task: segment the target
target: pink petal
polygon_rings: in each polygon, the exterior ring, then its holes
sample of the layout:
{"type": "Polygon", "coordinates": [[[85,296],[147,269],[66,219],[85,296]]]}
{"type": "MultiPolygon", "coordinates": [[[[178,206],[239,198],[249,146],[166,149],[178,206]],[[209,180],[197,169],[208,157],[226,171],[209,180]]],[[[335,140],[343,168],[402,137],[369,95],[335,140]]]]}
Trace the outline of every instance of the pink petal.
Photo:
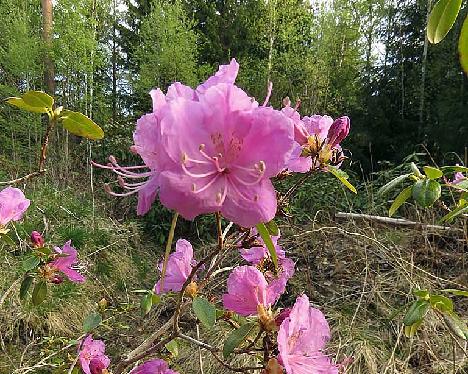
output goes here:
{"type": "Polygon", "coordinates": [[[229,65],[220,65],[217,73],[209,78],[202,84],[198,86],[196,90],[198,94],[204,94],[207,89],[215,85],[222,83],[232,84],[235,82],[239,69],[239,65],[233,57],[229,65]]]}

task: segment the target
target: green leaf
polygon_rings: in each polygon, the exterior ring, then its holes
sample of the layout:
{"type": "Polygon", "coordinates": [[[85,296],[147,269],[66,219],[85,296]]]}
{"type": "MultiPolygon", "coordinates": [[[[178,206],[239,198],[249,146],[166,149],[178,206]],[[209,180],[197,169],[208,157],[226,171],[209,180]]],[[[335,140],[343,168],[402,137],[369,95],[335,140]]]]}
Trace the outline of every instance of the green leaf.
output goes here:
{"type": "Polygon", "coordinates": [[[46,108],[51,111],[54,103],[54,98],[49,95],[48,94],[41,91],[27,91],[27,92],[23,94],[22,98],[23,100],[28,106],[36,108],[46,108]]]}
{"type": "Polygon", "coordinates": [[[48,108],[44,107],[33,107],[26,104],[22,98],[16,97],[10,97],[5,100],[7,103],[18,108],[29,112],[38,113],[46,113],[48,112],[48,108]]]}
{"type": "Polygon", "coordinates": [[[459,182],[455,184],[450,184],[450,188],[451,186],[452,188],[466,192],[468,192],[468,179],[464,179],[459,182]]]}
{"type": "Polygon", "coordinates": [[[100,313],[96,312],[92,312],[84,319],[83,324],[83,330],[86,334],[87,333],[91,331],[98,326],[99,326],[102,321],[102,317],[100,313]]]}
{"type": "Polygon", "coordinates": [[[277,268],[278,270],[278,259],[275,246],[272,241],[270,234],[267,228],[264,223],[260,223],[256,225],[256,228],[258,232],[263,240],[269,252],[276,270],[277,268]]]}
{"type": "Polygon", "coordinates": [[[449,329],[456,335],[461,338],[465,340],[468,340],[468,328],[466,323],[455,313],[444,313],[443,316],[444,320],[446,323],[449,329]]]}
{"type": "Polygon", "coordinates": [[[463,0],[439,0],[433,8],[429,16],[427,27],[427,37],[430,42],[436,44],[440,42],[445,37],[452,27],[458,15],[463,0]]]}
{"type": "Polygon", "coordinates": [[[140,309],[143,316],[149,313],[152,307],[153,303],[153,294],[154,293],[150,292],[145,295],[142,298],[140,302],[140,309]]]}
{"type": "Polygon", "coordinates": [[[60,116],[62,123],[63,127],[73,134],[79,136],[87,138],[93,140],[101,139],[104,137],[104,133],[102,129],[93,121],[86,116],[84,114],[67,110],[63,110],[60,116]]]}
{"type": "Polygon", "coordinates": [[[422,320],[420,320],[409,326],[405,326],[404,329],[405,336],[409,338],[413,337],[418,329],[422,323],[422,320]]]}
{"type": "Polygon", "coordinates": [[[429,179],[437,179],[443,176],[443,172],[440,169],[429,166],[424,166],[423,169],[426,175],[429,179]]]}
{"type": "Polygon", "coordinates": [[[173,357],[177,357],[179,353],[179,347],[177,339],[174,339],[169,342],[165,344],[165,348],[170,352],[173,357]]]}
{"type": "Polygon", "coordinates": [[[14,240],[7,234],[6,233],[4,234],[0,234],[0,240],[5,244],[11,246],[15,246],[16,244],[14,240]]]}
{"type": "Polygon", "coordinates": [[[401,204],[402,206],[406,200],[408,200],[412,193],[412,186],[410,186],[401,191],[400,193],[395,199],[391,206],[389,210],[389,216],[392,217],[396,211],[400,208],[401,204]]]}
{"type": "Polygon", "coordinates": [[[426,300],[429,299],[429,292],[426,290],[415,290],[414,292],[413,290],[413,295],[414,295],[420,299],[426,300]]]}
{"type": "Polygon", "coordinates": [[[468,212],[468,202],[463,202],[439,220],[442,222],[451,222],[454,218],[467,212],[468,212]]]}
{"type": "Polygon", "coordinates": [[[32,294],[32,304],[36,306],[42,303],[45,299],[47,295],[47,283],[43,280],[42,280],[35,284],[32,294]]]}
{"type": "Polygon", "coordinates": [[[250,323],[245,324],[241,326],[230,334],[226,340],[223,347],[223,356],[226,360],[234,350],[244,342],[255,326],[255,323],[250,323]]]}
{"type": "Polygon", "coordinates": [[[455,166],[444,166],[440,168],[444,173],[444,174],[456,172],[463,172],[468,173],[468,168],[463,166],[459,166],[457,165],[455,166]]]}
{"type": "Polygon", "coordinates": [[[468,290],[449,289],[448,289],[443,289],[442,292],[445,292],[450,293],[456,296],[461,296],[468,297],[468,290]]]}
{"type": "Polygon", "coordinates": [[[427,312],[431,304],[428,301],[424,300],[418,300],[411,304],[411,305],[406,314],[404,318],[403,322],[405,326],[410,326],[423,319],[427,312]]]}
{"type": "Polygon", "coordinates": [[[442,312],[449,313],[453,312],[454,307],[453,302],[452,300],[444,296],[440,295],[431,295],[429,301],[431,303],[432,307],[442,312]]]}
{"type": "Polygon", "coordinates": [[[271,236],[279,236],[280,232],[278,227],[274,220],[272,220],[264,225],[266,226],[266,227],[271,236]]]}
{"type": "Polygon", "coordinates": [[[417,204],[418,204],[422,207],[427,207],[432,206],[434,202],[440,198],[441,192],[441,185],[437,181],[428,179],[423,179],[425,180],[420,180],[416,182],[413,186],[412,191],[412,195],[417,204]]]}
{"type": "Polygon", "coordinates": [[[411,175],[410,173],[408,174],[400,175],[389,182],[379,189],[378,194],[383,195],[385,194],[394,188],[399,184],[402,182],[411,175]]]}
{"type": "Polygon", "coordinates": [[[32,255],[24,260],[22,263],[22,269],[26,272],[27,272],[34,269],[38,266],[40,262],[40,258],[34,255],[32,255]]]}
{"type": "Polygon", "coordinates": [[[355,187],[348,181],[349,177],[347,173],[340,169],[336,167],[329,165],[327,167],[331,174],[335,176],[339,181],[351,191],[357,195],[357,191],[355,187]]]}
{"type": "Polygon", "coordinates": [[[192,307],[195,314],[197,318],[201,321],[203,325],[209,329],[213,327],[216,321],[216,309],[214,305],[204,298],[200,297],[196,297],[192,303],[192,307]]]}
{"type": "Polygon", "coordinates": [[[153,293],[152,296],[152,305],[158,305],[161,301],[161,296],[153,293]]]}
{"type": "MultiPolygon", "coordinates": [[[[468,73],[468,16],[464,19],[463,25],[460,34],[458,45],[458,49],[460,58],[460,62],[463,70],[464,70],[467,75],[468,73]]],[[[465,172],[468,171],[467,169],[465,172]]]]}
{"type": "Polygon", "coordinates": [[[21,284],[20,289],[20,300],[24,300],[32,284],[34,278],[32,276],[28,275],[26,276],[25,276],[21,284]]]}

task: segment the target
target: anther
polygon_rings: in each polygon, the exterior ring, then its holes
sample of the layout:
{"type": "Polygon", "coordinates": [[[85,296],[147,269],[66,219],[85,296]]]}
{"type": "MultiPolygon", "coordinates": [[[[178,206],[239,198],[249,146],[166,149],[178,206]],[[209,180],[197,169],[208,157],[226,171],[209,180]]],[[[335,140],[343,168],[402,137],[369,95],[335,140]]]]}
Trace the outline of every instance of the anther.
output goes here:
{"type": "Polygon", "coordinates": [[[204,145],[203,143],[199,145],[199,151],[203,151],[205,148],[206,147],[205,144],[204,145]]]}
{"type": "Polygon", "coordinates": [[[264,173],[265,169],[266,169],[266,165],[264,161],[259,161],[258,166],[259,171],[262,173],[264,173]]]}
{"type": "Polygon", "coordinates": [[[192,183],[191,188],[192,192],[195,192],[196,191],[196,187],[195,183],[192,183]]]}
{"type": "Polygon", "coordinates": [[[125,182],[123,178],[121,178],[123,177],[119,175],[117,178],[119,186],[122,188],[125,188],[125,182]]]}

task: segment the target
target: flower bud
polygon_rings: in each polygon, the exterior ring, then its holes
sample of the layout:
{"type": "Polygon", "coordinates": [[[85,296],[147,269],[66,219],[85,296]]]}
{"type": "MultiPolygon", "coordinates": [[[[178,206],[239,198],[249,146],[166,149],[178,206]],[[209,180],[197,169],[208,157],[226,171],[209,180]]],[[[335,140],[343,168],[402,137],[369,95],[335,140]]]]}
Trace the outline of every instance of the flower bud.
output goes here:
{"type": "Polygon", "coordinates": [[[275,319],[274,319],[270,310],[266,310],[264,306],[260,303],[257,307],[257,310],[260,322],[265,331],[274,331],[278,328],[276,328],[275,319]]]}
{"type": "Polygon", "coordinates": [[[189,296],[193,298],[196,296],[198,289],[198,287],[196,283],[192,281],[186,288],[185,293],[189,296]]]}
{"type": "Polygon", "coordinates": [[[264,371],[263,370],[263,374],[282,374],[283,372],[283,367],[279,364],[277,359],[275,358],[270,358],[264,371]]]}
{"type": "Polygon", "coordinates": [[[63,281],[63,277],[59,275],[54,275],[52,279],[51,280],[52,283],[57,284],[61,284],[63,281]]]}
{"type": "Polygon", "coordinates": [[[287,318],[288,318],[291,312],[291,308],[287,308],[282,310],[281,311],[275,318],[275,322],[277,327],[280,327],[283,321],[287,318]]]}
{"type": "Polygon", "coordinates": [[[108,305],[108,301],[104,298],[103,298],[97,303],[99,308],[104,311],[106,309],[108,305]]]}
{"type": "Polygon", "coordinates": [[[30,236],[31,240],[32,243],[35,248],[40,248],[44,247],[44,239],[40,233],[36,231],[33,231],[30,236]]]}
{"type": "Polygon", "coordinates": [[[327,137],[329,146],[332,148],[338,145],[341,141],[345,139],[349,133],[350,127],[350,119],[346,115],[335,120],[329,129],[327,137]]]}

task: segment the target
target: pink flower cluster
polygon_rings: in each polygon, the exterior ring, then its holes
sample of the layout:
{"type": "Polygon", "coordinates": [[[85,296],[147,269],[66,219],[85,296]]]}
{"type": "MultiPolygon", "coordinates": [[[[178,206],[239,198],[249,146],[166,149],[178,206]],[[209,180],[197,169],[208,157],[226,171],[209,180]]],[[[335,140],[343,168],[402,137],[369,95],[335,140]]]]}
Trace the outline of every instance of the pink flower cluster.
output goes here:
{"type": "Polygon", "coordinates": [[[25,212],[28,208],[30,204],[30,200],[26,199],[22,191],[16,188],[8,187],[0,191],[0,228],[7,225],[11,221],[16,221],[20,220],[25,212]]]}
{"type": "Polygon", "coordinates": [[[80,273],[72,267],[77,263],[78,254],[75,248],[71,246],[71,241],[67,241],[62,248],[56,247],[54,249],[56,256],[56,258],[47,265],[53,272],[57,271],[62,273],[71,281],[75,283],[81,283],[85,281],[85,277],[80,273]]]}
{"type": "MultiPolygon", "coordinates": [[[[234,58],[229,65],[221,66],[216,74],[194,89],[177,82],[171,85],[165,95],[160,89],[152,90],[153,112],[142,116],[137,122],[132,150],[141,156],[145,165],[122,167],[112,155],[107,166],[94,163],[94,165],[112,170],[117,174],[119,185],[127,192],[117,193],[107,187],[108,192],[118,197],[138,193],[137,213],[141,215],[148,211],[158,195],[163,205],[178,212],[187,219],[192,219],[201,214],[220,212],[227,219],[243,227],[252,227],[261,222],[267,222],[274,218],[277,206],[276,194],[271,179],[286,169],[306,171],[312,167],[311,156],[302,157],[304,142],[308,142],[315,135],[305,118],[301,120],[297,112],[289,107],[279,111],[267,106],[267,101],[261,106],[234,83],[240,68],[234,58]],[[294,167],[296,162],[310,166],[294,167]]],[[[349,130],[349,119],[342,117],[339,122],[328,125],[326,137],[316,136],[316,141],[325,142],[329,153],[333,153],[349,130]]]]}

